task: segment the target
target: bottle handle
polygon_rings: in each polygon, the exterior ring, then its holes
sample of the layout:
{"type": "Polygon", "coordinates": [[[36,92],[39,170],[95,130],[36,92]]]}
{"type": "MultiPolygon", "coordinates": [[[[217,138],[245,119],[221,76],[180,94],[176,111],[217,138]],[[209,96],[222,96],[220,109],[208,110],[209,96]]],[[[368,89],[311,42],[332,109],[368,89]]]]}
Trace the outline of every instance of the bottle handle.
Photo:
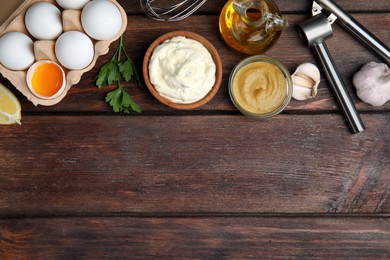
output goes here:
{"type": "Polygon", "coordinates": [[[282,30],[288,27],[288,21],[280,16],[281,15],[274,14],[267,12],[263,16],[266,21],[266,25],[265,28],[266,32],[267,32],[272,29],[277,30],[277,31],[282,30]]]}
{"type": "Polygon", "coordinates": [[[269,12],[269,8],[264,1],[244,0],[233,0],[233,8],[239,15],[244,22],[250,26],[256,27],[260,27],[265,25],[265,33],[272,29],[277,31],[282,30],[288,27],[288,22],[278,14],[274,14],[269,12]],[[251,9],[257,10],[263,15],[257,20],[255,20],[248,18],[247,11],[251,9]]]}

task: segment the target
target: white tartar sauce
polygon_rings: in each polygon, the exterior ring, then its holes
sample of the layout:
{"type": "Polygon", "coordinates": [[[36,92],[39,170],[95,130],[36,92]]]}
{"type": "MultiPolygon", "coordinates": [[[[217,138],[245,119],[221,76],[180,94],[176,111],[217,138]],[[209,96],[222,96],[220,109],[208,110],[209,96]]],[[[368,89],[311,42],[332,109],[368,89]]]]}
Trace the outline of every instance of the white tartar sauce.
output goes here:
{"type": "Polygon", "coordinates": [[[198,41],[181,36],[176,36],[164,42],[156,47],[151,57],[149,64],[149,74],[150,80],[159,94],[173,102],[183,104],[188,104],[196,102],[200,100],[206,96],[212,88],[216,79],[216,66],[211,55],[207,49],[198,41]]]}

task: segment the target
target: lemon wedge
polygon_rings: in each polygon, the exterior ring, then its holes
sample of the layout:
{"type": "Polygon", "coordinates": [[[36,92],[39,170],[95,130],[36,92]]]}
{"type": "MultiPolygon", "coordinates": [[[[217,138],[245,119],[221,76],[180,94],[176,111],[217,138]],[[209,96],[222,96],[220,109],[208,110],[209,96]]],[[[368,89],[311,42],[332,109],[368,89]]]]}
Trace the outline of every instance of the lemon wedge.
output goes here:
{"type": "Polygon", "coordinates": [[[21,124],[21,108],[20,104],[18,100],[10,90],[0,83],[0,125],[8,125],[18,123],[16,124],[21,124]]]}

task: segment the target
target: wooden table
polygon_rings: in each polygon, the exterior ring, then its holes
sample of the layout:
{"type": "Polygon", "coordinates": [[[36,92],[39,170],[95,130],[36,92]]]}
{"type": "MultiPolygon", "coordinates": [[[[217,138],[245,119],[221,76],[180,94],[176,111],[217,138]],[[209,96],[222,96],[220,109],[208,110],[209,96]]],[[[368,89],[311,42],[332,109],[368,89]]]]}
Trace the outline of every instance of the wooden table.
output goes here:
{"type": "MultiPolygon", "coordinates": [[[[163,33],[178,29],[192,31],[205,36],[218,50],[223,63],[223,82],[215,98],[205,106],[192,111],[180,111],[168,108],[155,100],[146,87],[140,88],[131,83],[124,86],[143,110],[142,114],[115,114],[102,99],[112,87],[97,89],[93,83],[99,67],[111,58],[117,41],[107,55],[100,57],[97,66],[83,76],[81,82],[73,87],[63,102],[51,107],[35,107],[13,88],[7,80],[1,79],[17,96],[23,108],[22,126],[0,126],[0,259],[99,258],[288,258],[334,258],[367,259],[390,258],[390,102],[381,107],[371,107],[358,99],[351,81],[353,74],[365,63],[380,60],[339,26],[334,24],[334,36],[326,42],[366,126],[366,131],[356,135],[350,133],[323,76],[317,98],[302,102],[292,101],[283,113],[267,121],[254,121],[240,114],[231,103],[227,88],[228,77],[235,64],[246,57],[230,50],[219,35],[218,18],[225,1],[208,1],[196,14],[185,20],[174,23],[155,22],[144,15],[137,0],[121,2],[128,14],[128,25],[124,37],[125,44],[140,73],[144,54],[150,43],[163,33]]],[[[278,5],[291,24],[277,43],[267,54],[281,61],[293,72],[296,66],[304,62],[317,63],[312,53],[299,39],[295,24],[309,18],[311,1],[276,0],[278,5]]],[[[386,44],[390,45],[390,1],[338,0],[339,4],[386,44]]]]}

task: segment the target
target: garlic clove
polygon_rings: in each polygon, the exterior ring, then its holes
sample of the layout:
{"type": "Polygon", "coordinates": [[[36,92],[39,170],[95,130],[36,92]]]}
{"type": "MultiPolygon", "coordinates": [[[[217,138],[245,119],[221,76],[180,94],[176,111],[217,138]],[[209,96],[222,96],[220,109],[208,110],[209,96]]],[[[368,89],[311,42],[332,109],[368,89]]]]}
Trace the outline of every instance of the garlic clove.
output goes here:
{"type": "Polygon", "coordinates": [[[307,78],[295,75],[293,75],[292,78],[294,84],[297,85],[311,89],[314,83],[313,82],[313,81],[307,78]]]}
{"type": "Polygon", "coordinates": [[[311,98],[315,97],[317,93],[317,89],[320,82],[320,73],[318,68],[314,64],[308,63],[303,63],[297,67],[296,71],[291,76],[293,83],[293,92],[292,97],[297,100],[302,101],[311,98]]]}
{"type": "Polygon", "coordinates": [[[293,97],[295,100],[302,101],[306,100],[313,97],[312,92],[312,90],[306,87],[303,87],[298,85],[294,85],[293,93],[293,97]]]}
{"type": "Polygon", "coordinates": [[[364,102],[369,104],[373,106],[381,106],[390,100],[390,69],[386,64],[382,63],[369,62],[362,67],[353,77],[353,84],[357,91],[357,96],[364,102]]]}
{"type": "Polygon", "coordinates": [[[320,80],[320,72],[316,65],[315,65],[311,63],[304,63],[300,65],[299,65],[293,75],[304,75],[310,78],[315,82],[319,82],[320,80]]]}

